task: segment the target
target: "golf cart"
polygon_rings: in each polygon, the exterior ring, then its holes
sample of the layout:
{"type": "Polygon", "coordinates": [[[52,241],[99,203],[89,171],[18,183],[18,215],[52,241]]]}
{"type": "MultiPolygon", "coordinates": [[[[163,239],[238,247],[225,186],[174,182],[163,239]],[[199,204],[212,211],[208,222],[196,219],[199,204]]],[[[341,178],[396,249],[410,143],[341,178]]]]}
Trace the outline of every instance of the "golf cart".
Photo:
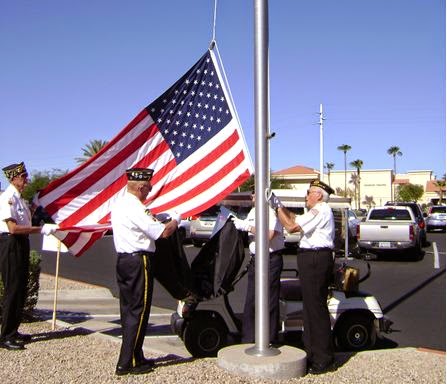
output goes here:
{"type": "MultiPolygon", "coordinates": [[[[235,229],[234,225],[228,218],[231,212],[222,207],[212,238],[203,247],[191,265],[193,288],[200,297],[199,303],[179,301],[177,311],[171,315],[171,328],[183,341],[187,350],[195,357],[214,357],[222,347],[240,342],[241,321],[234,313],[227,295],[233,291],[239,280],[245,275],[248,266],[243,266],[245,255],[241,233],[235,229]]],[[[359,270],[337,262],[337,267],[334,273],[334,283],[330,290],[328,304],[335,344],[339,350],[361,350],[374,347],[377,337],[390,329],[391,321],[385,318],[378,302],[373,295],[358,291],[358,283],[366,279],[370,271],[368,264],[368,274],[359,280],[359,270]]],[[[280,331],[283,336],[290,331],[299,331],[303,329],[302,311],[303,305],[298,272],[293,270],[293,276],[281,278],[280,311],[280,331]]],[[[288,269],[283,274],[292,272],[288,269]]]]}

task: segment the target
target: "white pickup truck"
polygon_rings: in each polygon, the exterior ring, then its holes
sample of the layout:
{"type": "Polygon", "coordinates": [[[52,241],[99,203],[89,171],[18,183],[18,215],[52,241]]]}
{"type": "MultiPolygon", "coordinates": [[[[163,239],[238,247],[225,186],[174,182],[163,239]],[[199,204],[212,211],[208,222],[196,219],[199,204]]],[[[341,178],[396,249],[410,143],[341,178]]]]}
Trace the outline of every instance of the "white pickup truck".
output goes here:
{"type": "Polygon", "coordinates": [[[419,232],[420,229],[418,225],[411,209],[405,206],[385,206],[383,207],[376,207],[371,209],[368,214],[365,221],[358,224],[357,231],[357,240],[361,251],[382,251],[411,249],[417,258],[422,253],[419,232]]]}

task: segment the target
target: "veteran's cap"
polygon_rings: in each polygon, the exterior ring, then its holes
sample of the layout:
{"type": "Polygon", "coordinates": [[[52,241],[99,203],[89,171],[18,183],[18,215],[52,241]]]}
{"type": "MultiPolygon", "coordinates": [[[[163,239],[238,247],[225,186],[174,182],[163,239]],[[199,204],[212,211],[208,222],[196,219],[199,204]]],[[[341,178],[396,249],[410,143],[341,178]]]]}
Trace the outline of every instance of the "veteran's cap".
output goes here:
{"type": "Polygon", "coordinates": [[[2,169],[5,175],[8,180],[12,180],[15,177],[27,172],[24,162],[22,162],[18,164],[12,164],[2,169]]]}
{"type": "Polygon", "coordinates": [[[154,170],[149,168],[132,168],[126,170],[127,179],[130,181],[145,181],[150,180],[153,174],[154,170]]]}
{"type": "Polygon", "coordinates": [[[313,180],[310,184],[311,187],[318,187],[324,190],[329,194],[333,194],[335,192],[330,186],[323,182],[317,179],[315,180],[313,180]]]}

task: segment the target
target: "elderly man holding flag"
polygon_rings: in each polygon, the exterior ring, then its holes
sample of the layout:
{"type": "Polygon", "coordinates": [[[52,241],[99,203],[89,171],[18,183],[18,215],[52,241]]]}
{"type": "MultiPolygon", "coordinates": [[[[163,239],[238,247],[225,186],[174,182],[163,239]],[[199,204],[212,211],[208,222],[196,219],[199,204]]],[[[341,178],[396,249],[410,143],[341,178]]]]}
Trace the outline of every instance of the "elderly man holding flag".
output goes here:
{"type": "Polygon", "coordinates": [[[22,161],[18,164],[12,164],[2,169],[10,184],[0,196],[0,267],[4,290],[2,308],[2,320],[0,338],[0,346],[8,350],[25,350],[24,343],[31,339],[31,335],[22,335],[18,331],[21,321],[27,290],[30,246],[29,239],[29,234],[38,233],[48,235],[56,231],[57,225],[46,224],[42,227],[32,226],[30,209],[27,202],[22,198],[22,194],[28,182],[28,175],[25,165],[22,161]]]}
{"type": "Polygon", "coordinates": [[[122,331],[122,345],[116,371],[116,375],[141,374],[150,372],[154,365],[153,361],[145,358],[143,354],[143,344],[150,312],[153,289],[154,276],[151,266],[155,251],[155,239],[169,237],[177,228],[180,221],[180,215],[171,212],[171,221],[165,224],[158,221],[143,204],[152,188],[151,181],[153,170],[146,168],[134,168],[126,170],[127,180],[127,189],[124,195],[118,199],[112,209],[111,215],[114,243],[118,255],[116,268],[118,285],[120,292],[120,307],[122,331]]]}

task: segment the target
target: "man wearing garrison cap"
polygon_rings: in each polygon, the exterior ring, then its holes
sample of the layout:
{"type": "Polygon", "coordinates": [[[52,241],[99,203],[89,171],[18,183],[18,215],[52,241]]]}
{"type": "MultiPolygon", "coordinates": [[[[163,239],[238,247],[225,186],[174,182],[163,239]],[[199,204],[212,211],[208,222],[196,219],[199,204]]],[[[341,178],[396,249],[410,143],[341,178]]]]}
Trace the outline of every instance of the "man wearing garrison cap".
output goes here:
{"type": "Polygon", "coordinates": [[[22,162],[4,167],[3,171],[10,184],[0,196],[0,267],[4,290],[2,308],[2,320],[0,338],[0,347],[10,350],[19,350],[24,349],[24,343],[31,339],[30,335],[19,334],[18,329],[21,322],[23,307],[25,302],[28,277],[30,244],[28,236],[33,233],[52,234],[58,226],[46,224],[42,227],[32,226],[30,209],[26,201],[21,196],[28,182],[28,174],[24,162],[22,162]]]}
{"type": "Polygon", "coordinates": [[[328,289],[333,271],[333,253],[335,228],[332,210],[327,203],[334,190],[328,185],[319,180],[315,180],[310,183],[305,200],[306,202],[307,212],[302,215],[296,215],[285,208],[274,194],[270,200],[272,206],[277,212],[278,218],[289,233],[301,232],[302,236],[299,246],[297,259],[303,297],[303,307],[304,327],[303,340],[308,362],[308,372],[314,374],[321,374],[335,369],[331,332],[331,327],[327,304],[328,289]]]}
{"type": "Polygon", "coordinates": [[[143,344],[150,312],[153,289],[153,275],[151,265],[155,249],[155,239],[169,237],[176,230],[181,219],[177,213],[170,213],[171,221],[165,224],[162,223],[152,216],[144,204],[147,197],[152,188],[150,181],[154,170],[145,168],[133,168],[126,171],[127,181],[127,190],[122,197],[118,199],[112,208],[111,215],[114,243],[118,257],[116,270],[120,296],[120,308],[122,332],[122,342],[118,361],[115,373],[120,376],[130,374],[143,374],[151,371],[154,365],[153,361],[144,357],[143,350],[143,344]]]}

